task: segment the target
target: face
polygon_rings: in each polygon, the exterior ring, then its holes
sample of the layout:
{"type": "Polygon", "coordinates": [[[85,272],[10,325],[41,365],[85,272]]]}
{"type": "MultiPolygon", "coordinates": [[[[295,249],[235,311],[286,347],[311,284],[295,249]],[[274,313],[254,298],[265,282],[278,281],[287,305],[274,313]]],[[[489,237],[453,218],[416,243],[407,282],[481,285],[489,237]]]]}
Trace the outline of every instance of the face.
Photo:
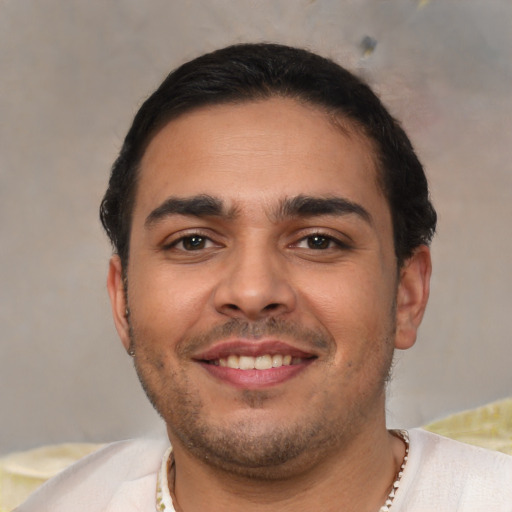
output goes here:
{"type": "Polygon", "coordinates": [[[425,277],[429,270],[427,257],[419,257],[423,264],[397,269],[389,207],[378,185],[370,143],[349,127],[341,130],[323,111],[286,99],[274,99],[251,103],[208,107],[189,113],[169,123],[153,138],[143,158],[134,208],[125,296],[119,259],[112,258],[108,282],[117,327],[124,344],[135,352],[135,365],[146,392],[166,422],[175,451],[189,453],[219,467],[248,474],[301,463],[340,449],[357,433],[384,425],[384,388],[395,344],[404,349],[412,343],[426,300],[425,277]]]}

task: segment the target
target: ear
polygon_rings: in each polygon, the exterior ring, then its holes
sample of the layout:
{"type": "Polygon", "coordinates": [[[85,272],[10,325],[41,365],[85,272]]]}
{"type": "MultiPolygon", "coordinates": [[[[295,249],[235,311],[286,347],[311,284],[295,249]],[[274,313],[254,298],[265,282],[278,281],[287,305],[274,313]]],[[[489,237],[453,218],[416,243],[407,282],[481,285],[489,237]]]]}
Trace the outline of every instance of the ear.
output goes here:
{"type": "Polygon", "coordinates": [[[114,322],[119,336],[127,352],[130,350],[130,332],[129,323],[127,317],[127,303],[123,279],[123,271],[121,261],[118,255],[113,255],[110,260],[107,281],[107,289],[109,294],[114,322]]]}
{"type": "Polygon", "coordinates": [[[395,347],[399,349],[407,349],[413,346],[415,342],[418,328],[422,320],[429,296],[430,286],[430,280],[432,268],[430,251],[427,246],[422,245],[418,247],[410,258],[408,259],[400,270],[400,279],[397,292],[396,328],[395,347]]]}

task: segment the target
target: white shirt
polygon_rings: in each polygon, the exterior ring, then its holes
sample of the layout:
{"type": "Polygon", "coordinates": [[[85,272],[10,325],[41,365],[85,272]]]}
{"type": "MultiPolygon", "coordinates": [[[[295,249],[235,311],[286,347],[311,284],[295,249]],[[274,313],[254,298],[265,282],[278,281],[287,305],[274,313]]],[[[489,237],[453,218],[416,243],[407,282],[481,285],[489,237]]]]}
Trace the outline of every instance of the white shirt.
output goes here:
{"type": "MultiPolygon", "coordinates": [[[[409,433],[410,439],[409,458],[390,512],[512,512],[512,457],[507,455],[464,444],[418,429],[411,429],[409,433]]],[[[45,484],[16,510],[22,512],[155,512],[158,481],[164,484],[163,499],[166,504],[165,512],[174,512],[168,493],[166,482],[167,452],[169,445],[167,440],[138,439],[111,444],[78,462],[45,484]]]]}

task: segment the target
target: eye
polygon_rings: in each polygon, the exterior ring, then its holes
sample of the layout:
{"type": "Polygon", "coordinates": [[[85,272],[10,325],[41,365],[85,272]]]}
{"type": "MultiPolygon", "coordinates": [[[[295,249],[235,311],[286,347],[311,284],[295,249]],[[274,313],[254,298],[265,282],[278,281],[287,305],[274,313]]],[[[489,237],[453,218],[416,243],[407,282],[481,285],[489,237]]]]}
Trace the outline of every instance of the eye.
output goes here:
{"type": "Polygon", "coordinates": [[[312,234],[300,240],[296,245],[296,247],[305,249],[320,250],[325,250],[330,249],[336,247],[345,246],[339,241],[330,236],[321,234],[312,234]]]}
{"type": "Polygon", "coordinates": [[[320,235],[314,235],[306,238],[306,242],[309,249],[327,249],[331,247],[334,242],[331,238],[326,236],[320,235]]]}
{"type": "Polygon", "coordinates": [[[186,236],[182,237],[171,244],[170,248],[186,251],[197,251],[208,248],[214,246],[214,243],[207,237],[197,234],[193,234],[186,236]]]}

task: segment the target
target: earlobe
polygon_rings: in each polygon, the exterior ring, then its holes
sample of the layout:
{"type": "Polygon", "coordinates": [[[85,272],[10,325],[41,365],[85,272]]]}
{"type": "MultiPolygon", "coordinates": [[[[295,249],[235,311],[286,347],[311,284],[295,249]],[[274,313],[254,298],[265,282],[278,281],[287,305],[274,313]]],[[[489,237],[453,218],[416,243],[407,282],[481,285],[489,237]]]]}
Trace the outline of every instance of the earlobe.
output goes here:
{"type": "Polygon", "coordinates": [[[398,285],[396,309],[396,328],[395,347],[399,349],[407,349],[413,346],[416,340],[417,331],[423,317],[429,297],[431,270],[432,272],[430,249],[426,246],[422,245],[417,248],[413,254],[406,262],[400,270],[400,281],[398,285]]]}
{"type": "Polygon", "coordinates": [[[123,278],[123,271],[121,261],[118,255],[113,255],[110,260],[107,281],[107,289],[109,294],[114,322],[119,336],[127,352],[130,350],[130,334],[129,323],[127,317],[127,305],[125,289],[123,278]]]}

